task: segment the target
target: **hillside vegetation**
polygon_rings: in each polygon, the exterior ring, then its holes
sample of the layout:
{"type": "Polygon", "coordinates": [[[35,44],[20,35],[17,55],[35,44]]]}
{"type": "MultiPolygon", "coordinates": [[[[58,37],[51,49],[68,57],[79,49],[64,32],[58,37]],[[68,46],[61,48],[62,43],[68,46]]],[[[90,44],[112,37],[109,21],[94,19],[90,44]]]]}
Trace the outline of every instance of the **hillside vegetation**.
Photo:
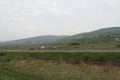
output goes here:
{"type": "Polygon", "coordinates": [[[9,46],[10,49],[12,49],[11,45],[12,47],[13,45],[14,49],[18,48],[19,49],[23,48],[26,49],[30,49],[34,48],[35,49],[39,49],[40,45],[46,45],[46,49],[72,49],[77,48],[75,49],[86,48],[120,48],[120,27],[112,27],[110,28],[105,28],[90,32],[77,34],[76,35],[68,36],[56,36],[52,35],[46,36],[41,36],[29,38],[17,40],[11,41],[0,43],[1,48],[3,45],[5,48],[9,46]],[[20,46],[22,47],[19,47],[20,46]]]}
{"type": "Polygon", "coordinates": [[[113,42],[111,43],[116,42],[120,42],[120,27],[114,27],[110,28],[105,28],[90,32],[86,33],[78,34],[71,36],[64,38],[66,39],[61,40],[61,44],[62,42],[65,43],[73,43],[84,44],[88,44],[95,43],[93,44],[98,43],[109,43],[113,42]]]}

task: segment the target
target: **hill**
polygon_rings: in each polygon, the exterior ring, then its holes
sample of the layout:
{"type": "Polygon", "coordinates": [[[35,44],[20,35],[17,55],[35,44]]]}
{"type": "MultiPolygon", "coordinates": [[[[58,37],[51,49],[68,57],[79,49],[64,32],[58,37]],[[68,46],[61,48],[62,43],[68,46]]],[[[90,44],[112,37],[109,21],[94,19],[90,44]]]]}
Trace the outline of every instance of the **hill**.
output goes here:
{"type": "Polygon", "coordinates": [[[2,42],[0,44],[3,45],[20,45],[33,44],[51,44],[55,41],[65,37],[67,36],[58,36],[52,35],[48,35],[46,36],[40,36],[28,38],[17,40],[10,41],[2,42]]]}
{"type": "Polygon", "coordinates": [[[81,44],[88,43],[86,44],[91,43],[107,43],[120,41],[120,27],[113,27],[109,28],[105,28],[90,32],[77,34],[75,35],[69,36],[60,41],[59,42],[59,43],[63,42],[64,43],[75,43],[76,42],[81,44]]]}
{"type": "Polygon", "coordinates": [[[74,44],[72,45],[76,44],[74,45],[81,44],[88,44],[95,43],[93,44],[98,43],[104,43],[119,42],[120,40],[120,27],[113,27],[109,28],[103,28],[95,31],[83,33],[75,34],[77,35],[67,36],[63,35],[63,36],[47,35],[49,36],[40,36],[29,38],[17,40],[9,41],[0,43],[0,45],[17,45],[32,44],[74,44]]]}

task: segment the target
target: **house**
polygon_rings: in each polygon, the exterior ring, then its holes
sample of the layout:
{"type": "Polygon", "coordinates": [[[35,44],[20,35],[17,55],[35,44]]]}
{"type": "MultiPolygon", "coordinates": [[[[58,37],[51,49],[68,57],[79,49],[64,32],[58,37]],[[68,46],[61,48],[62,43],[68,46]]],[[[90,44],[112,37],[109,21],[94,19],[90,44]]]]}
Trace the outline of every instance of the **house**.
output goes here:
{"type": "Polygon", "coordinates": [[[40,49],[45,49],[46,47],[44,45],[40,45],[40,49]]]}

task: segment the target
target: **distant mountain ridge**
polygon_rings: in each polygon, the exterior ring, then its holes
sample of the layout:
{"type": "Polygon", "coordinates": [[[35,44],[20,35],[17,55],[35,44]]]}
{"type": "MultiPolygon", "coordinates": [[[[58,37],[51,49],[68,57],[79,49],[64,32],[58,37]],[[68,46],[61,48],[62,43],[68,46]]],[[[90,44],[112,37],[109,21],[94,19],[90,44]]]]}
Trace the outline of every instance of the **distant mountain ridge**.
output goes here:
{"type": "Polygon", "coordinates": [[[67,37],[65,35],[61,36],[49,35],[46,36],[40,36],[28,38],[17,40],[10,41],[2,42],[1,45],[20,45],[24,44],[22,45],[27,44],[42,44],[53,43],[55,41],[60,39],[61,38],[67,37]]]}
{"type": "Polygon", "coordinates": [[[9,41],[1,43],[0,44],[1,45],[11,45],[9,44],[15,45],[30,44],[55,44],[55,43],[59,44],[70,43],[74,42],[83,43],[94,43],[109,42],[107,43],[111,42],[118,41],[120,40],[120,27],[112,27],[110,28],[104,28],[89,32],[85,33],[80,33],[75,35],[69,36],[64,35],[62,36],[49,35],[47,36],[40,36],[23,39],[10,41],[9,41]]]}

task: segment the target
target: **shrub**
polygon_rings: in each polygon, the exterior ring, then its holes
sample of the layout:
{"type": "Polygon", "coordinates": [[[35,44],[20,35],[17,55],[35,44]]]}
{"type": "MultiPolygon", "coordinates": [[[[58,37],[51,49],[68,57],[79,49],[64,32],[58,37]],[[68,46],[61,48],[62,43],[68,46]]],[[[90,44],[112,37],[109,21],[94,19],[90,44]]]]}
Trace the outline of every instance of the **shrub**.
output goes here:
{"type": "Polygon", "coordinates": [[[7,53],[1,52],[0,51],[0,56],[5,56],[6,54],[7,53]]]}
{"type": "Polygon", "coordinates": [[[35,48],[29,48],[29,50],[35,50],[35,48]]]}
{"type": "Polygon", "coordinates": [[[120,48],[120,44],[118,44],[117,47],[120,48]]]}
{"type": "Polygon", "coordinates": [[[76,57],[70,60],[72,61],[68,62],[75,65],[77,65],[81,63],[81,59],[78,57],[76,57]]]}
{"type": "Polygon", "coordinates": [[[70,45],[80,45],[80,43],[78,42],[71,42],[70,45]]]}

